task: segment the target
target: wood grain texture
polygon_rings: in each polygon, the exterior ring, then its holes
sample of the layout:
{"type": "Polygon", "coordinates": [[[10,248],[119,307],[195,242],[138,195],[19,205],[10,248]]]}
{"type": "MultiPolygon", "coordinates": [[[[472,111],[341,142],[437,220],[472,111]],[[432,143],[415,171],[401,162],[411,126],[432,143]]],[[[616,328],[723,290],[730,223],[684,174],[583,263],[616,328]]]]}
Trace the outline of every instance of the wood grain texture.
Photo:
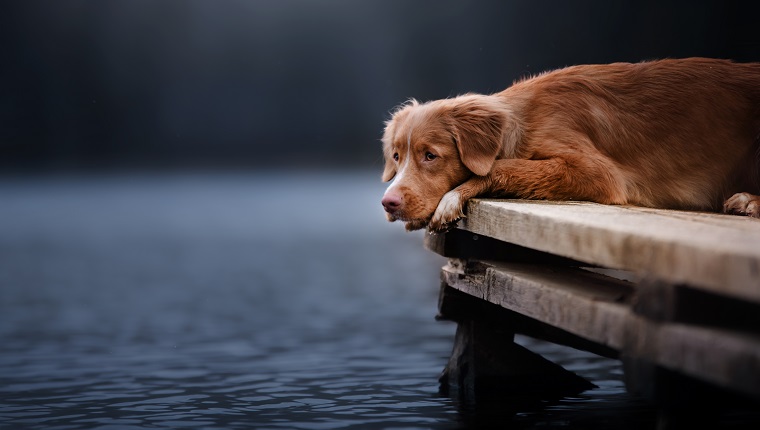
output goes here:
{"type": "Polygon", "coordinates": [[[617,206],[580,202],[473,199],[468,204],[467,217],[461,221],[458,228],[518,245],[610,268],[631,271],[643,279],[655,279],[674,284],[681,284],[760,303],[760,220],[745,217],[699,212],[664,210],[627,206],[617,206]]]}
{"type": "Polygon", "coordinates": [[[467,270],[460,260],[451,260],[442,270],[442,280],[452,287],[471,295],[587,339],[618,350],[622,349],[625,320],[631,309],[626,303],[632,293],[632,287],[625,282],[575,268],[549,268],[544,266],[516,263],[489,262],[481,273],[473,273],[467,270]]]}
{"type": "Polygon", "coordinates": [[[754,333],[665,321],[653,321],[634,312],[631,300],[635,293],[635,284],[570,267],[551,267],[521,263],[481,262],[474,265],[462,260],[451,260],[442,270],[442,280],[455,289],[589,340],[612,348],[627,355],[643,358],[664,367],[707,382],[734,389],[760,399],[760,337],[754,333]]]}

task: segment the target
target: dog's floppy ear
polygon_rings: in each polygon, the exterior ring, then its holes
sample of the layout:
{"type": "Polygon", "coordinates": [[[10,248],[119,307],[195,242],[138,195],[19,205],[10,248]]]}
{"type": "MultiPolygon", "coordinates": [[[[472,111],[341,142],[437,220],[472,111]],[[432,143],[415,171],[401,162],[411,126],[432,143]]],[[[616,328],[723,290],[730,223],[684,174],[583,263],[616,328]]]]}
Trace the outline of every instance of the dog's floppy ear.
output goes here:
{"type": "Polygon", "coordinates": [[[506,122],[506,116],[503,111],[491,97],[482,95],[466,95],[453,100],[453,104],[450,111],[452,128],[458,151],[462,162],[470,171],[479,176],[484,176],[489,173],[504,143],[503,139],[506,122]]]}
{"type": "Polygon", "coordinates": [[[392,140],[395,126],[393,120],[387,121],[382,141],[383,143],[383,152],[385,164],[383,173],[382,174],[382,182],[389,182],[396,174],[396,164],[393,159],[392,148],[392,140]]]}

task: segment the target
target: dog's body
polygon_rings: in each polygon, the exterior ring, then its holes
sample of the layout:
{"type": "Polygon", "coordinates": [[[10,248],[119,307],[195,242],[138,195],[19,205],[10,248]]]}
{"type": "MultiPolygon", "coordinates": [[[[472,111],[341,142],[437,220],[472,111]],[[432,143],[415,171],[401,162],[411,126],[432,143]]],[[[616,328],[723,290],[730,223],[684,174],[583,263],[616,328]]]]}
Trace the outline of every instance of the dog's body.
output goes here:
{"type": "Polygon", "coordinates": [[[760,159],[760,63],[735,63],[724,60],[691,58],[637,63],[576,66],[549,72],[518,82],[500,93],[489,95],[472,94],[420,104],[413,100],[397,109],[386,124],[383,141],[385,159],[384,182],[393,179],[382,200],[390,221],[402,220],[410,230],[426,227],[438,232],[462,217],[466,200],[478,196],[558,200],[584,200],[607,204],[627,204],[653,207],[724,211],[760,217],[760,159]]]}

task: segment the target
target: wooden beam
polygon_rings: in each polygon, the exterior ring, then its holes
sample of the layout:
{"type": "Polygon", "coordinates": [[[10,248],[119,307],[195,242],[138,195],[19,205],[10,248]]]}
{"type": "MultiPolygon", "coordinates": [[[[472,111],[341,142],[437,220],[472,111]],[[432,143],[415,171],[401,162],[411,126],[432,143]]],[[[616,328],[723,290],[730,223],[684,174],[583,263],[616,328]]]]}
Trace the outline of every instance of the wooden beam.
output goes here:
{"type": "Polygon", "coordinates": [[[625,282],[580,269],[515,263],[495,262],[481,263],[473,269],[460,260],[451,260],[442,270],[442,280],[451,287],[504,308],[534,319],[616,350],[622,350],[625,319],[630,312],[627,302],[632,294],[632,286],[625,282]]]}
{"type": "Polygon", "coordinates": [[[600,205],[595,203],[473,199],[468,203],[467,216],[459,225],[461,229],[514,244],[608,268],[632,271],[642,278],[652,278],[672,284],[684,284],[696,288],[760,303],[760,219],[709,213],[650,209],[641,207],[600,205]]]}
{"type": "Polygon", "coordinates": [[[760,334],[746,330],[742,331],[671,321],[655,321],[634,311],[634,284],[572,267],[555,267],[503,262],[471,262],[453,259],[442,270],[442,280],[451,287],[475,297],[616,350],[623,354],[649,361],[657,365],[721,387],[732,389],[755,398],[760,398],[760,334]]]}

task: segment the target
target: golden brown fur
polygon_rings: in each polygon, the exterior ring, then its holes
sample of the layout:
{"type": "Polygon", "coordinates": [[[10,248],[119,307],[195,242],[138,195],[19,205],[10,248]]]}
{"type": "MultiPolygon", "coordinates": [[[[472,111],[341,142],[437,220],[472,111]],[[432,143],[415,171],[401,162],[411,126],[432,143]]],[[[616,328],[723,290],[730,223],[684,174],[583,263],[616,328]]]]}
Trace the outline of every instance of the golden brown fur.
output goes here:
{"type": "Polygon", "coordinates": [[[393,181],[382,199],[390,220],[404,220],[409,230],[427,227],[438,232],[461,217],[467,199],[478,196],[560,200],[583,200],[609,204],[627,204],[663,208],[714,210],[760,217],[760,188],[758,184],[760,135],[760,63],[737,63],[718,59],[690,58],[637,63],[574,66],[546,73],[517,82],[502,92],[490,95],[472,94],[420,104],[413,100],[398,108],[387,123],[382,141],[386,162],[382,180],[393,181]]]}

